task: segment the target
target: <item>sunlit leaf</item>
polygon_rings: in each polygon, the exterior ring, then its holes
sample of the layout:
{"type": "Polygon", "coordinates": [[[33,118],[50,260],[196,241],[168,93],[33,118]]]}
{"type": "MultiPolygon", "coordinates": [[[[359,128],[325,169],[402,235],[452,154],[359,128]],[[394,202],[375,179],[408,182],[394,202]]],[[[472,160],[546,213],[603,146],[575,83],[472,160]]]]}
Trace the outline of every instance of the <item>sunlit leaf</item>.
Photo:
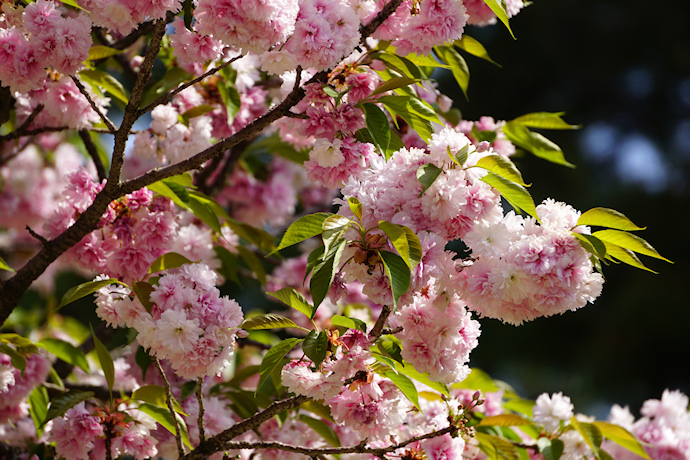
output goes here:
{"type": "Polygon", "coordinates": [[[469,68],[463,57],[457,52],[453,46],[435,46],[434,50],[444,62],[446,62],[450,67],[451,72],[466,98],[467,98],[467,89],[468,91],[470,77],[469,68]]]}
{"type": "Polygon", "coordinates": [[[419,395],[417,390],[414,384],[408,377],[403,374],[400,374],[395,371],[392,370],[385,372],[385,376],[393,382],[400,390],[413,404],[420,412],[422,411],[419,405],[419,395]]]}
{"type": "Polygon", "coordinates": [[[519,123],[525,126],[539,129],[566,130],[579,129],[581,125],[572,125],[564,121],[561,117],[566,113],[562,112],[555,113],[547,112],[536,112],[534,113],[526,114],[516,118],[512,121],[519,123]]]}
{"type": "Polygon", "coordinates": [[[626,449],[641,457],[648,459],[650,458],[646,451],[634,435],[624,428],[618,425],[601,421],[596,421],[591,423],[598,428],[604,437],[626,449]]]}
{"type": "Polygon", "coordinates": [[[426,163],[418,168],[416,175],[419,182],[422,184],[423,188],[417,197],[421,197],[425,192],[434,182],[442,172],[443,170],[437,166],[432,163],[426,163]]]}
{"type": "Polygon", "coordinates": [[[314,308],[306,299],[304,296],[291,287],[285,287],[277,291],[266,293],[269,295],[281,301],[296,310],[311,318],[314,308]]]}
{"type": "Polygon", "coordinates": [[[640,227],[636,225],[623,214],[615,210],[601,207],[596,207],[582,213],[578,220],[578,225],[598,226],[611,228],[619,230],[628,231],[644,230],[647,227],[640,227]]]}
{"type": "Polygon", "coordinates": [[[672,263],[672,262],[659,254],[648,242],[634,234],[628,232],[616,230],[610,230],[608,229],[595,232],[592,235],[605,242],[614,244],[625,249],[628,249],[635,252],[672,263]]]}
{"type": "Polygon", "coordinates": [[[365,322],[361,320],[355,318],[351,318],[339,315],[334,315],[331,319],[331,324],[334,326],[339,326],[359,330],[365,333],[367,328],[365,322]]]}
{"type": "Polygon", "coordinates": [[[279,328],[298,327],[294,321],[276,314],[270,313],[250,317],[245,319],[240,326],[240,328],[247,330],[274,329],[279,328]]]}
{"type": "Polygon", "coordinates": [[[174,420],[172,415],[168,409],[147,403],[143,403],[138,406],[138,409],[151,417],[167,430],[175,436],[176,431],[175,427],[175,419],[176,419],[178,427],[179,427],[182,440],[185,445],[191,449],[192,447],[189,437],[186,424],[180,415],[176,413],[174,420]]]}
{"type": "Polygon", "coordinates": [[[365,120],[367,128],[372,137],[377,148],[384,154],[387,152],[391,137],[390,125],[384,112],[377,106],[371,103],[361,104],[365,114],[365,120]]]}
{"type": "Polygon", "coordinates": [[[509,20],[506,7],[505,0],[483,0],[486,5],[490,8],[497,17],[505,26],[508,30],[513,38],[516,39],[511,29],[509,24],[509,20]]]}
{"type": "Polygon", "coordinates": [[[379,221],[379,228],[384,232],[403,260],[412,271],[420,262],[422,258],[422,248],[419,239],[415,233],[408,227],[384,221],[379,221]]]}
{"type": "Polygon", "coordinates": [[[106,46],[100,45],[93,45],[89,50],[87,59],[91,61],[107,58],[125,52],[122,50],[120,50],[106,46]]]}
{"type": "Polygon", "coordinates": [[[169,252],[162,255],[155,260],[151,265],[149,269],[149,274],[159,272],[165,270],[176,268],[186,264],[190,264],[195,263],[184,256],[178,253],[173,252],[169,252]]]}
{"type": "Polygon", "coordinates": [[[384,263],[384,267],[390,283],[393,297],[393,304],[397,309],[397,302],[401,296],[408,291],[410,284],[410,269],[403,259],[399,255],[386,251],[377,251],[384,263]]]}
{"type": "Polygon", "coordinates": [[[129,99],[127,92],[119,81],[113,76],[106,72],[98,70],[84,69],[79,74],[80,79],[92,86],[97,86],[104,89],[113,96],[122,102],[126,104],[129,99]]]}
{"type": "Polygon", "coordinates": [[[500,192],[503,197],[518,211],[523,210],[533,217],[538,219],[533,199],[527,190],[522,186],[509,180],[490,172],[481,179],[500,192]]]}
{"type": "Polygon", "coordinates": [[[501,65],[492,60],[489,55],[487,51],[481,43],[475,39],[464,33],[460,39],[453,42],[454,45],[470,54],[485,60],[494,64],[499,67],[501,67],[501,65]]]}
{"type": "Polygon", "coordinates": [[[279,245],[271,254],[288,247],[301,242],[309,238],[322,234],[324,221],[334,214],[328,213],[316,213],[304,216],[298,219],[291,224],[286,231],[279,245]]]}
{"type": "Polygon", "coordinates": [[[261,388],[273,371],[280,366],[285,356],[299,343],[304,339],[290,338],[282,341],[270,348],[264,357],[261,364],[260,377],[257,389],[261,388]]]}
{"type": "Polygon", "coordinates": [[[512,161],[506,157],[499,155],[488,155],[482,158],[476,163],[476,167],[480,167],[492,172],[512,182],[514,182],[523,186],[528,186],[524,181],[521,173],[512,161]]]}
{"type": "Polygon", "coordinates": [[[485,417],[480,421],[479,426],[502,426],[506,427],[515,426],[520,426],[534,423],[518,415],[506,413],[493,416],[485,417]]]}

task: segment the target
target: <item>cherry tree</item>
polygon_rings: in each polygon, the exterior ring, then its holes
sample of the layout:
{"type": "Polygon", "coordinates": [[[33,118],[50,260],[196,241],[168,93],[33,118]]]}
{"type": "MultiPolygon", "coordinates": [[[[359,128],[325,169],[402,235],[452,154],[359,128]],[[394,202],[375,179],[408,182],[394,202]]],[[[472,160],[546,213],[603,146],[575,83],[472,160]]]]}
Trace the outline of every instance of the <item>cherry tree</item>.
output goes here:
{"type": "Polygon", "coordinates": [[[468,27],[505,27],[525,6],[521,0],[41,0],[3,3],[0,18],[0,248],[0,322],[6,332],[0,334],[0,458],[337,458],[471,459],[684,458],[690,454],[688,397],[674,390],[644,404],[639,421],[625,408],[614,406],[607,422],[576,413],[570,399],[560,392],[525,401],[507,384],[469,367],[470,352],[479,345],[481,316],[515,324],[582,308],[601,294],[604,266],[618,261],[647,271],[638,254],[666,260],[636,233],[643,229],[615,210],[597,207],[583,212],[549,197],[536,205],[513,156],[520,151],[569,167],[562,150],[539,131],[576,128],[556,113],[535,112],[510,120],[464,120],[450,98],[440,92],[433,77],[449,71],[465,93],[470,79],[465,54],[492,60],[468,27]],[[65,288],[55,279],[66,271],[90,281],[65,288]],[[33,310],[21,301],[29,289],[42,300],[33,310]],[[60,309],[76,301],[85,308],[77,314],[62,315],[60,309]]]}

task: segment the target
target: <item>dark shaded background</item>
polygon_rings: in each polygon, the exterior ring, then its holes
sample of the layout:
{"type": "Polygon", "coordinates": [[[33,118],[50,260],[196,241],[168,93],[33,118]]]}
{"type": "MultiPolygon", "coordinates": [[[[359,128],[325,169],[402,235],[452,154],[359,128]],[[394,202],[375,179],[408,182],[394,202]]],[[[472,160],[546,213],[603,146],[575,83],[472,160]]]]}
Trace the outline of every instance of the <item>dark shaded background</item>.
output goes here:
{"type": "Polygon", "coordinates": [[[537,203],[550,196],[584,211],[597,205],[617,209],[648,230],[640,234],[676,264],[672,265],[646,257],[643,262],[661,274],[656,275],[623,265],[604,267],[604,292],[594,305],[558,317],[544,318],[516,328],[493,320],[482,320],[483,331],[479,346],[472,354],[471,364],[511,383],[530,399],[543,392],[562,391],[573,399],[577,410],[605,417],[612,402],[629,406],[636,413],[645,399],[658,398],[666,387],[690,393],[690,305],[686,293],[690,287],[688,198],[690,154],[690,3],[679,0],[648,1],[632,0],[536,0],[511,21],[516,42],[501,25],[481,29],[469,28],[465,31],[482,42],[501,69],[473,57],[467,57],[471,73],[469,101],[464,100],[451,78],[444,81],[444,92],[456,91],[455,104],[470,121],[487,114],[505,120],[534,111],[566,111],[566,121],[584,126],[581,131],[543,132],[563,148],[566,158],[578,167],[572,170],[528,156],[516,160],[527,182],[532,182],[531,192],[537,203]]]}

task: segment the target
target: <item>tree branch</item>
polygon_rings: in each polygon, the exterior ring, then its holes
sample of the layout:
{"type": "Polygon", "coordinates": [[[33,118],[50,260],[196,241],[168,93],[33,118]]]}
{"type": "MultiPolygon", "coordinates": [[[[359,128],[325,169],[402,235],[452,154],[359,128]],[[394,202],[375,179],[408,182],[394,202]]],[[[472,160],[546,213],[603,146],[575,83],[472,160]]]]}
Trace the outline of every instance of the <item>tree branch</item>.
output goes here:
{"type": "Polygon", "coordinates": [[[383,332],[385,324],[388,318],[392,311],[388,305],[383,305],[382,310],[376,322],[369,335],[369,339],[373,342],[381,336],[383,332]]]}
{"type": "Polygon", "coordinates": [[[75,76],[71,76],[71,78],[82,94],[88,101],[92,108],[99,116],[106,126],[110,133],[114,133],[116,130],[115,126],[111,120],[107,116],[96,104],[84,86],[79,79],[75,76]]]}
{"type": "Polygon", "coordinates": [[[181,460],[200,460],[208,458],[213,453],[232,449],[230,441],[240,435],[246,432],[257,428],[263,423],[279,413],[295,408],[311,398],[299,395],[272,404],[262,411],[234,425],[228,429],[202,442],[191,452],[181,458],[181,460]]]}

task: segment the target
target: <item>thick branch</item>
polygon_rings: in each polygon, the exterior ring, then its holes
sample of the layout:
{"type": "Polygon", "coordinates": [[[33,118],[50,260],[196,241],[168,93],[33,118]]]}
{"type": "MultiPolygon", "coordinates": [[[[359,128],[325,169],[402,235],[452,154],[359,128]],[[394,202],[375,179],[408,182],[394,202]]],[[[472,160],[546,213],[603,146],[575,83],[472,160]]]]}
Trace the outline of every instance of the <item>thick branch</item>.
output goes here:
{"type": "Polygon", "coordinates": [[[392,311],[388,305],[384,305],[378,319],[377,320],[369,335],[369,337],[372,342],[379,338],[382,334],[384,329],[385,324],[388,318],[392,311]]]}
{"type": "Polygon", "coordinates": [[[235,448],[230,446],[230,441],[240,435],[246,432],[257,428],[264,422],[276,415],[280,413],[297,407],[310,398],[303,396],[296,396],[272,404],[262,411],[234,425],[228,429],[200,443],[193,451],[181,458],[182,460],[207,459],[211,454],[235,448]]]}

